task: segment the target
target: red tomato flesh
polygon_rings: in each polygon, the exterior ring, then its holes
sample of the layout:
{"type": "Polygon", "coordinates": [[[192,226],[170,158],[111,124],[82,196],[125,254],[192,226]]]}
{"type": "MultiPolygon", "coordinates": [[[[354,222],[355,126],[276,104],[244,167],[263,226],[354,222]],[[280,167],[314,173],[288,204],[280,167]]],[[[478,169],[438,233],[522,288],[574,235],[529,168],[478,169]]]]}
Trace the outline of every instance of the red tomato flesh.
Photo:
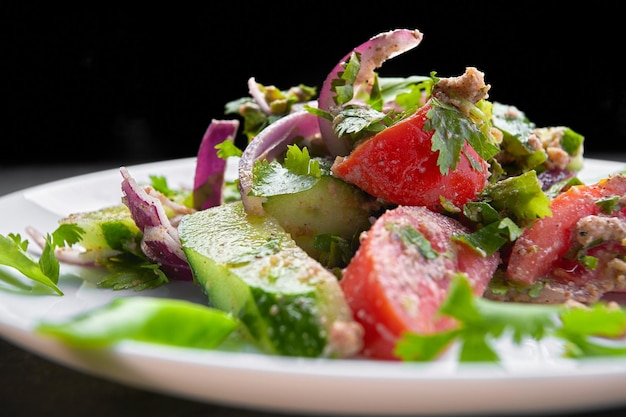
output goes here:
{"type": "Polygon", "coordinates": [[[401,206],[384,213],[365,235],[357,252],[344,272],[340,284],[357,320],[364,326],[364,347],[361,353],[367,357],[382,359],[398,360],[393,351],[396,343],[403,333],[408,331],[423,334],[429,334],[452,328],[457,323],[451,318],[438,315],[438,310],[447,296],[452,277],[460,271],[467,274],[475,294],[482,295],[499,263],[498,253],[485,258],[467,246],[450,240],[454,233],[468,233],[467,229],[457,221],[423,207],[401,206]],[[409,226],[419,231],[429,242],[438,255],[433,260],[421,254],[416,245],[406,243],[395,230],[409,226]]]}
{"type": "MultiPolygon", "coordinates": [[[[530,227],[526,228],[522,234],[515,242],[511,251],[506,270],[507,278],[514,282],[526,285],[530,285],[539,279],[551,276],[555,278],[562,277],[565,271],[571,271],[570,278],[578,277],[577,281],[593,279],[603,268],[597,268],[593,271],[589,270],[583,273],[584,268],[579,262],[565,260],[564,256],[573,244],[575,239],[574,232],[577,222],[582,218],[589,215],[597,215],[601,213],[601,207],[596,203],[599,199],[612,196],[626,196],[626,176],[617,175],[596,184],[575,186],[554,198],[551,203],[552,215],[538,220],[530,227]],[[557,276],[552,274],[553,270],[557,270],[557,276]]],[[[600,253],[599,257],[601,264],[608,262],[607,253],[600,253]]],[[[612,215],[626,216],[626,208],[622,208],[621,214],[617,213],[612,215]]],[[[603,252],[607,252],[611,247],[606,246],[598,248],[603,252]]]]}
{"type": "Polygon", "coordinates": [[[455,169],[445,174],[441,174],[437,161],[439,153],[432,150],[432,141],[433,131],[427,132],[422,129],[431,105],[425,105],[413,115],[382,131],[353,150],[351,154],[342,159],[337,159],[332,169],[334,174],[348,182],[353,183],[370,194],[391,203],[401,205],[424,206],[439,212],[441,206],[440,197],[444,197],[458,207],[473,199],[486,186],[489,175],[488,165],[466,141],[455,169]],[[480,163],[482,169],[478,170],[473,168],[467,155],[480,163]]]}

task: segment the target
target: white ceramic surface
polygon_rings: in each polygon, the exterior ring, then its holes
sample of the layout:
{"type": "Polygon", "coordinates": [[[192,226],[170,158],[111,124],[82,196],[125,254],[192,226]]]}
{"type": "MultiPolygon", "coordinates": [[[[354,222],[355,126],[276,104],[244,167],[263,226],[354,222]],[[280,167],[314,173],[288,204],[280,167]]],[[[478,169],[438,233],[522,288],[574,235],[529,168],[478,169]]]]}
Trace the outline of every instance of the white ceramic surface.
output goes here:
{"type": "MultiPolygon", "coordinates": [[[[521,347],[500,344],[503,360],[500,365],[460,365],[450,358],[428,364],[388,363],[365,360],[336,360],[272,357],[263,355],[173,348],[163,346],[125,342],[109,350],[76,350],[34,333],[32,329],[40,319],[63,318],[107,303],[115,297],[147,294],[130,291],[115,291],[96,288],[93,278],[94,271],[63,266],[60,286],[65,296],[44,295],[18,291],[0,281],[0,335],[15,344],[63,365],[122,383],[171,395],[240,407],[279,412],[378,415],[407,415],[515,413],[581,410],[626,405],[626,358],[585,361],[564,360],[558,356],[559,347],[550,344],[525,342],[521,347]]],[[[55,230],[59,218],[73,212],[92,210],[119,203],[121,176],[117,168],[62,180],[12,193],[0,198],[0,234],[17,233],[25,235],[24,229],[30,225],[43,232],[55,230]]],[[[149,175],[165,175],[171,186],[192,186],[194,159],[189,158],[128,167],[130,172],[139,182],[147,181],[149,175]]],[[[203,303],[205,298],[192,283],[173,282],[148,294],[154,296],[181,298],[203,303]]],[[[587,159],[581,178],[588,183],[626,167],[624,163],[587,159]]]]}

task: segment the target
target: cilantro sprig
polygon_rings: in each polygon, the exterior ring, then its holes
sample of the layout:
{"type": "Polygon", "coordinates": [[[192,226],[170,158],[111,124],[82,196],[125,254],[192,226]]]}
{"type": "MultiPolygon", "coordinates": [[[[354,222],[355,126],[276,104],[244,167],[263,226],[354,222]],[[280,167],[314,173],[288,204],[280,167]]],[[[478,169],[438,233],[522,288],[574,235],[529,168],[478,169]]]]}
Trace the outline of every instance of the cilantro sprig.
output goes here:
{"type": "Polygon", "coordinates": [[[458,321],[459,325],[455,329],[427,335],[408,333],[397,343],[395,352],[403,361],[428,361],[436,359],[454,342],[458,342],[460,347],[458,361],[463,362],[498,362],[500,358],[494,344],[500,337],[510,334],[514,343],[519,344],[528,339],[541,340],[551,337],[563,341],[563,356],[569,358],[582,358],[626,355],[626,345],[609,343],[611,339],[626,335],[626,309],[600,302],[587,307],[562,304],[554,305],[546,305],[500,302],[474,296],[466,276],[458,274],[451,283],[450,292],[440,309],[441,314],[452,317],[458,321]]]}
{"type": "Polygon", "coordinates": [[[387,77],[380,77],[375,72],[370,90],[356,84],[361,65],[359,53],[352,53],[347,61],[342,64],[344,71],[339,71],[336,78],[332,80],[331,87],[335,94],[333,98],[337,106],[332,114],[316,107],[305,105],[304,108],[311,113],[332,122],[337,137],[349,136],[354,144],[368,138],[414,113],[417,108],[425,104],[426,98],[430,96],[437,79],[433,76],[387,77]],[[385,104],[394,102],[394,110],[384,109],[385,104]]]}
{"type": "MultiPolygon", "coordinates": [[[[499,147],[492,142],[484,133],[480,126],[464,115],[457,109],[432,97],[431,107],[427,114],[428,119],[424,122],[424,131],[434,131],[432,138],[432,150],[439,153],[437,163],[441,174],[445,175],[451,170],[455,170],[466,142],[471,146],[482,159],[489,160],[499,151],[499,147]]],[[[480,164],[472,158],[469,154],[465,153],[474,169],[481,170],[480,164]]]]}
{"type": "MultiPolygon", "coordinates": [[[[45,245],[39,258],[37,259],[28,252],[29,241],[22,238],[20,234],[15,234],[11,233],[6,236],[0,234],[0,265],[4,265],[12,268],[18,271],[26,277],[53,290],[59,295],[64,295],[57,284],[59,279],[60,267],[59,262],[55,256],[55,248],[71,245],[80,240],[84,230],[77,225],[65,224],[60,226],[51,234],[47,234],[45,238],[45,245]]],[[[4,274],[0,274],[0,279],[6,282],[11,282],[10,278],[4,274]]]]}
{"type": "Polygon", "coordinates": [[[271,161],[263,160],[257,161],[253,167],[253,183],[251,195],[268,197],[278,195],[295,193],[312,188],[323,175],[329,175],[330,171],[330,161],[311,157],[307,147],[300,148],[296,145],[288,145],[286,154],[282,164],[277,160],[271,161]]]}

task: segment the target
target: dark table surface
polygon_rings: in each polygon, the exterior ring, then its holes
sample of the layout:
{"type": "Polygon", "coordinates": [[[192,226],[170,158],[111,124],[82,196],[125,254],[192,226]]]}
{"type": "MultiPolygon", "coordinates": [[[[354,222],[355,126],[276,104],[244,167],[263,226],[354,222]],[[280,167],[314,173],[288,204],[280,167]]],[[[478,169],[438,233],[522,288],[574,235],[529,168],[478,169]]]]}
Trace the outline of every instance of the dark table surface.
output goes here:
{"type": "MultiPolygon", "coordinates": [[[[229,407],[218,404],[199,402],[151,392],[127,386],[70,369],[29,352],[0,338],[0,415],[11,417],[44,415],[81,416],[148,416],[153,417],[174,416],[265,417],[278,414],[259,411],[229,407]]],[[[102,163],[66,165],[36,165],[0,166],[0,196],[28,187],[67,177],[119,166],[112,162],[102,163]]],[[[626,415],[626,393],[623,407],[555,415],[608,417],[626,415]]],[[[613,160],[626,161],[626,154],[595,154],[587,156],[613,160]]]]}

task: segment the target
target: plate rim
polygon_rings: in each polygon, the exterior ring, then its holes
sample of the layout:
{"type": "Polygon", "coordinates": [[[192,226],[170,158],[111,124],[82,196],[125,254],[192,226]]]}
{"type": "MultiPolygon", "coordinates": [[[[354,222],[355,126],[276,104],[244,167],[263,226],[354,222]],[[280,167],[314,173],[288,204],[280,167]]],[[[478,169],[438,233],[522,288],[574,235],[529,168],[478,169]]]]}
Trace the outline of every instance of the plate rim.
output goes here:
{"type": "MultiPolygon", "coordinates": [[[[604,358],[596,360],[559,361],[546,368],[545,364],[534,366],[527,362],[510,364],[514,368],[504,369],[498,365],[492,366],[440,362],[422,364],[406,363],[391,363],[360,359],[329,359],[274,357],[260,354],[197,350],[154,345],[128,341],[96,354],[114,361],[120,359],[129,367],[133,362],[147,372],[145,367],[156,363],[169,362],[168,366],[183,365],[186,369],[193,365],[224,372],[263,373],[292,382],[302,378],[350,382],[380,386],[380,382],[412,385],[424,389],[424,385],[443,382],[457,386],[461,383],[470,381],[487,387],[506,382],[528,385],[533,382],[538,386],[556,381],[571,380],[599,377],[606,381],[626,383],[626,359],[604,358]],[[228,364],[229,359],[239,360],[241,365],[228,364]],[[540,365],[543,373],[536,373],[540,365]],[[393,367],[394,373],[385,372],[393,367]]],[[[132,386],[136,386],[172,395],[242,407],[282,412],[361,413],[365,414],[386,412],[417,414],[437,412],[472,413],[484,411],[518,411],[539,410],[532,405],[514,404],[509,400],[505,409],[503,403],[491,403],[491,407],[480,410],[461,408],[451,403],[438,408],[409,405],[382,408],[368,404],[360,407],[353,398],[349,404],[333,404],[308,401],[299,405],[292,401],[272,403],[258,396],[237,400],[233,396],[205,395],[198,392],[187,393],[148,381],[140,381],[97,368],[86,359],[92,352],[67,347],[61,343],[33,334],[32,328],[17,326],[8,321],[5,311],[0,305],[0,336],[22,348],[65,366],[132,386]],[[44,340],[45,349],[33,344],[35,339],[40,342],[44,340]]],[[[25,195],[48,187],[65,185],[77,180],[86,181],[114,173],[116,167],[56,180],[12,192],[0,197],[0,204],[23,203],[25,195]]],[[[189,157],[127,166],[130,172],[139,172],[143,175],[155,168],[168,170],[194,163],[195,157],[189,157]]],[[[586,158],[591,166],[602,166],[614,170],[626,168],[626,164],[618,161],[586,158]]],[[[626,404],[626,398],[619,397],[601,401],[589,399],[583,405],[594,407],[605,406],[612,401],[616,404],[626,404]]],[[[563,410],[567,405],[561,402],[544,400],[541,409],[563,410]]],[[[187,170],[193,173],[193,166],[187,170]]]]}

